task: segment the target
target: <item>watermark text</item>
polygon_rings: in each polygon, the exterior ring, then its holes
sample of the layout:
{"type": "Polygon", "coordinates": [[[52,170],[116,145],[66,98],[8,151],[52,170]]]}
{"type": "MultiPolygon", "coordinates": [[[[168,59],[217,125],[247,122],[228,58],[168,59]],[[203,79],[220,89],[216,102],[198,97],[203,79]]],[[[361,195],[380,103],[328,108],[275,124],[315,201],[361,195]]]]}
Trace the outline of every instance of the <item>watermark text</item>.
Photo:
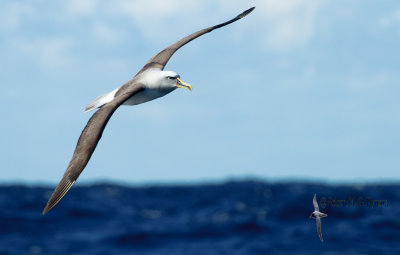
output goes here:
{"type": "Polygon", "coordinates": [[[387,207],[390,205],[389,204],[388,200],[382,199],[375,199],[368,197],[350,197],[343,199],[342,199],[335,197],[321,197],[319,202],[321,207],[321,208],[332,207],[365,207],[370,208],[383,207],[387,207]]]}

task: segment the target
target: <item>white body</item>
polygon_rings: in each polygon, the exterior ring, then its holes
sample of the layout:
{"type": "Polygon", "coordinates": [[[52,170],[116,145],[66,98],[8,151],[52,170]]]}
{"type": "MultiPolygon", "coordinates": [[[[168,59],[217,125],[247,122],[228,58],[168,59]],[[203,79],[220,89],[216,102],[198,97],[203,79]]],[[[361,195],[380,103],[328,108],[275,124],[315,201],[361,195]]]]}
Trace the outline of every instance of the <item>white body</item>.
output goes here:
{"type": "MultiPolygon", "coordinates": [[[[175,77],[179,76],[174,72],[170,71],[162,71],[158,69],[151,69],[141,74],[138,80],[138,83],[142,83],[145,89],[134,95],[124,102],[123,105],[135,105],[147,102],[163,96],[171,92],[176,89],[176,82],[172,79],[168,79],[168,77],[175,77]]],[[[119,89],[118,88],[109,93],[99,96],[88,105],[85,110],[87,112],[100,107],[106,104],[114,99],[115,95],[119,89]]]]}

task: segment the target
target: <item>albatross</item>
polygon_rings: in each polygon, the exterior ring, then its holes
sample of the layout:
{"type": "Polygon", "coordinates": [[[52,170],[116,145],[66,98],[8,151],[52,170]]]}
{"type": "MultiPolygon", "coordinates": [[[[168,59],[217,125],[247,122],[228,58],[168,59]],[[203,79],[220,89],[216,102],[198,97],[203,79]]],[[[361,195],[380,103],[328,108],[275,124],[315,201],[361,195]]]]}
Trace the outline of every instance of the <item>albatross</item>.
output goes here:
{"type": "Polygon", "coordinates": [[[44,215],[50,210],[62,199],[72,186],[85,168],[101,137],[104,129],[108,121],[120,105],[137,105],[163,96],[171,92],[177,88],[184,88],[191,91],[193,87],[189,84],[184,82],[176,72],[170,71],[164,71],[165,66],[173,54],[180,48],[189,42],[205,34],[234,22],[246,16],[253,11],[255,7],[252,7],[233,18],[223,23],[200,30],[183,38],[160,52],[150,59],[138,73],[129,81],[120,87],[107,94],[98,97],[86,107],[85,112],[98,109],[89,120],[82,132],[79,138],[71,160],[62,178],[47,203],[42,213],[44,215]]]}
{"type": "Polygon", "coordinates": [[[329,216],[328,215],[319,211],[319,208],[316,196],[316,193],[313,198],[314,212],[310,215],[310,219],[316,219],[316,225],[318,234],[321,241],[322,243],[323,241],[323,240],[321,228],[321,218],[325,217],[329,216]]]}

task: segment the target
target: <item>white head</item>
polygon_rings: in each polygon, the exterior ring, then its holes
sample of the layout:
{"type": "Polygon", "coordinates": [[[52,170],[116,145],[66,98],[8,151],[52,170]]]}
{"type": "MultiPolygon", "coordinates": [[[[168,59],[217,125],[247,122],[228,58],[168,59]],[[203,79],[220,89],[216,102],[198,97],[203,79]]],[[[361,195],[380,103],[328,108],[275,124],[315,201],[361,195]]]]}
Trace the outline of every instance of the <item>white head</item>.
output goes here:
{"type": "Polygon", "coordinates": [[[191,90],[192,90],[192,86],[191,85],[186,83],[181,80],[179,75],[176,73],[172,71],[162,71],[157,69],[150,70],[143,74],[142,81],[148,88],[156,89],[160,89],[165,90],[163,89],[172,90],[178,88],[176,87],[185,88],[191,90]]]}

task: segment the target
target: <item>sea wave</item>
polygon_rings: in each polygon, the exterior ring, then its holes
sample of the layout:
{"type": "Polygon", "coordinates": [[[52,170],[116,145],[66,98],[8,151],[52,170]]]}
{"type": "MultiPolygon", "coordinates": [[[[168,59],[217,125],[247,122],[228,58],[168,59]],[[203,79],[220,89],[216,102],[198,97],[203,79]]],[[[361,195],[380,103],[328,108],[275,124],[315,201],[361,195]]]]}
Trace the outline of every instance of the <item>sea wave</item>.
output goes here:
{"type": "Polygon", "coordinates": [[[54,188],[48,187],[13,185],[0,185],[0,254],[203,254],[311,254],[315,253],[344,254],[396,254],[400,249],[400,185],[326,185],[294,182],[272,183],[253,181],[233,181],[219,184],[199,185],[178,185],[135,187],[107,184],[73,187],[67,195],[54,209],[44,216],[40,213],[54,188]],[[323,244],[319,239],[316,229],[315,220],[308,219],[313,209],[312,198],[316,192],[321,211],[329,215],[322,219],[323,244]]]}

